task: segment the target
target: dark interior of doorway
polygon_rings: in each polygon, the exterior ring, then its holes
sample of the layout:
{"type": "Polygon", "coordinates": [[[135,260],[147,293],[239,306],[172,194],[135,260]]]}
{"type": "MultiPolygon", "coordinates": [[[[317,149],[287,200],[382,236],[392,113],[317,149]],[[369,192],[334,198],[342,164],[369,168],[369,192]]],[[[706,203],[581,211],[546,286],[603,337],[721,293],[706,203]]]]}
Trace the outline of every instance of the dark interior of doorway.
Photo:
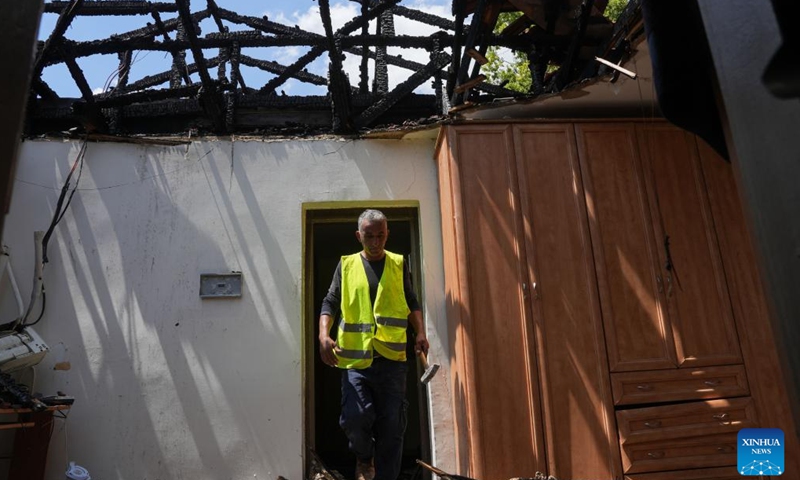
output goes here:
{"type": "MultiPolygon", "coordinates": [[[[309,406],[314,412],[308,416],[313,431],[307,432],[313,448],[329,470],[335,470],[348,479],[354,478],[355,457],[348,450],[346,438],[338,424],[341,402],[341,371],[324,365],[320,360],[317,339],[318,331],[317,322],[322,301],[329,287],[334,271],[341,256],[359,251],[360,246],[355,237],[357,218],[363,208],[322,212],[309,212],[307,227],[310,232],[312,258],[308,259],[311,268],[313,316],[307,320],[312,323],[308,331],[313,333],[313,365],[308,365],[308,371],[312,379],[309,386],[313,389],[313,400],[309,406]]],[[[420,385],[418,380],[421,371],[413,351],[413,342],[409,342],[408,357],[408,424],[405,436],[401,479],[408,479],[428,477],[416,464],[416,459],[428,459],[430,453],[427,408],[425,400],[425,387],[420,385]]],[[[417,210],[408,208],[381,208],[389,219],[390,234],[386,247],[390,251],[403,254],[411,269],[415,289],[421,301],[419,270],[419,255],[417,210]]]]}

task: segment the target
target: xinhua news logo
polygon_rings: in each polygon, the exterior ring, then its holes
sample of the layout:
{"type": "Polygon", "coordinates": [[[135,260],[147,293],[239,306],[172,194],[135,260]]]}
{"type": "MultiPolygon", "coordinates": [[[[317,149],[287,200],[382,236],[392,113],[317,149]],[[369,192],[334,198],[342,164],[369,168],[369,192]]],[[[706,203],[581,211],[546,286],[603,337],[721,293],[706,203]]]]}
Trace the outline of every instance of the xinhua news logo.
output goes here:
{"type": "Polygon", "coordinates": [[[775,476],[784,474],[784,434],[781,429],[773,428],[749,428],[738,431],[737,466],[739,474],[745,476],[775,476]]]}

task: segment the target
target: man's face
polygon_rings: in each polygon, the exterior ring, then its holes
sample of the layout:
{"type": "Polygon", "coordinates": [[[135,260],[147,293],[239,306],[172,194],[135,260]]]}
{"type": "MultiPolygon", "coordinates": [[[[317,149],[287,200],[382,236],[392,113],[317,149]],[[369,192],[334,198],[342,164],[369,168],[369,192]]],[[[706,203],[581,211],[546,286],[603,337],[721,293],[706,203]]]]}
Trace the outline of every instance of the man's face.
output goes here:
{"type": "Polygon", "coordinates": [[[384,255],[384,247],[388,238],[389,232],[385,221],[371,221],[365,220],[362,224],[360,230],[356,232],[356,237],[363,247],[364,254],[368,260],[380,260],[384,255]]]}

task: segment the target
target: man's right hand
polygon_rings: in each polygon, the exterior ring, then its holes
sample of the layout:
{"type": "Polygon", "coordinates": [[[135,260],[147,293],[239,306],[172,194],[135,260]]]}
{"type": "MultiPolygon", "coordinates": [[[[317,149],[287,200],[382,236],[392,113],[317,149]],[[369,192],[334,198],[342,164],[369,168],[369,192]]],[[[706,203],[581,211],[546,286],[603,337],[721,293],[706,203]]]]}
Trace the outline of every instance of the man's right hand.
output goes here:
{"type": "Polygon", "coordinates": [[[337,358],[334,353],[334,350],[338,350],[336,343],[330,336],[320,337],[320,345],[319,349],[321,358],[324,363],[332,367],[337,367],[337,358]]]}

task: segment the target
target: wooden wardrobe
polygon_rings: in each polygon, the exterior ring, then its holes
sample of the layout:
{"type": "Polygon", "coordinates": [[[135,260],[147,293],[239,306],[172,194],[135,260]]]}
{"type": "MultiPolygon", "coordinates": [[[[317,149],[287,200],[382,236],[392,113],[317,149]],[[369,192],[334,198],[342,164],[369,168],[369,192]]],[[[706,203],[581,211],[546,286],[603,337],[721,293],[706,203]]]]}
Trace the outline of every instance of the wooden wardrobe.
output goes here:
{"type": "MultiPolygon", "coordinates": [[[[730,165],[692,135],[663,122],[476,123],[443,127],[437,148],[453,375],[452,379],[458,462],[462,473],[481,480],[504,480],[544,472],[562,479],[694,480],[740,478],[736,470],[736,434],[742,427],[781,427],[789,437],[795,432],[773,343],[764,296],[730,165]]],[[[787,453],[787,470],[796,467],[797,441],[787,453]]]]}

